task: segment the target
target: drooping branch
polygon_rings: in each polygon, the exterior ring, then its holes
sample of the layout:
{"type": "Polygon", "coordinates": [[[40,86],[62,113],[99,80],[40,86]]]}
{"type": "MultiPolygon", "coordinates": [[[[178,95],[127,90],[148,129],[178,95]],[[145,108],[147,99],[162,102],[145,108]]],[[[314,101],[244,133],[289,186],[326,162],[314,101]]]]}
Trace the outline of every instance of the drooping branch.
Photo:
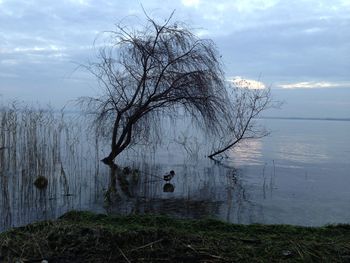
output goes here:
{"type": "Polygon", "coordinates": [[[221,145],[216,148],[207,156],[212,159],[217,156],[224,153],[239,143],[244,140],[261,138],[269,134],[265,129],[258,126],[253,123],[255,118],[259,117],[260,113],[270,107],[274,107],[275,105],[272,100],[269,88],[263,89],[253,89],[249,86],[241,86],[234,88],[234,97],[232,107],[227,115],[228,124],[224,130],[223,128],[223,135],[220,141],[221,145]]]}
{"type": "Polygon", "coordinates": [[[247,93],[237,93],[241,96],[230,96],[227,92],[227,85],[218,52],[213,42],[197,38],[186,25],[178,22],[172,23],[172,14],[164,23],[160,24],[146,15],[146,23],[137,30],[131,30],[123,25],[118,25],[115,31],[108,33],[112,42],[99,50],[98,61],[85,66],[98,80],[101,93],[99,97],[82,98],[81,100],[86,109],[93,114],[97,131],[104,135],[111,136],[111,152],[103,161],[108,164],[112,163],[115,158],[127,148],[137,143],[146,142],[150,139],[150,133],[159,131],[161,119],[165,116],[175,117],[180,109],[193,119],[196,124],[215,139],[219,139],[223,147],[219,147],[208,157],[220,154],[232,147],[241,140],[254,135],[252,120],[268,106],[267,93],[254,93],[254,97],[247,93]],[[232,138],[224,138],[228,134],[232,134],[232,138]]]}

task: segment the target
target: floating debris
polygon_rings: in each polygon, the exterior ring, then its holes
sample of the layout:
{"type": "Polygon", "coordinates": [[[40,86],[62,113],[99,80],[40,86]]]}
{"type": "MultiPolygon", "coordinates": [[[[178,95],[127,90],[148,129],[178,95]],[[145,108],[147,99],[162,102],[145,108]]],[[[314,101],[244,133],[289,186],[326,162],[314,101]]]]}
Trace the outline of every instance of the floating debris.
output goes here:
{"type": "Polygon", "coordinates": [[[34,183],[35,187],[36,187],[41,190],[46,189],[46,188],[48,184],[48,179],[46,177],[42,176],[38,176],[35,180],[34,183]]]}

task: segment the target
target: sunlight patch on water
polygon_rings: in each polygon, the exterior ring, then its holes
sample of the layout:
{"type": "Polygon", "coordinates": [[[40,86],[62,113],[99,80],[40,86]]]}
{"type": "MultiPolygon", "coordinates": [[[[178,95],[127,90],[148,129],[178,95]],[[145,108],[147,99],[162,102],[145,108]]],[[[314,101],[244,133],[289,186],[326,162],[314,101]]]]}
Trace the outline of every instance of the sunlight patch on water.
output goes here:
{"type": "Polygon", "coordinates": [[[253,139],[251,140],[247,140],[243,142],[233,149],[229,151],[228,156],[233,160],[235,164],[245,164],[256,165],[260,165],[264,163],[262,159],[262,143],[261,139],[253,139]]]}

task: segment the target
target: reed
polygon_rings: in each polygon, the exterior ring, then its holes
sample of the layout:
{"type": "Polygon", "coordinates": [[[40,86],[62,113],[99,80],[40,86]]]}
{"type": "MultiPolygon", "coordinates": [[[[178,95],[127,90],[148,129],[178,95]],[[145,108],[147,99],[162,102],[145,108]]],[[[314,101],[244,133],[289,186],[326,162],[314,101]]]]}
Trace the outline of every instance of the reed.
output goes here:
{"type": "Polygon", "coordinates": [[[45,108],[25,106],[17,103],[13,103],[0,109],[0,211],[7,215],[3,227],[11,223],[16,225],[16,220],[23,220],[27,216],[33,215],[31,210],[39,208],[46,211],[54,199],[58,199],[64,196],[69,196],[79,191],[81,183],[90,184],[95,184],[101,172],[101,168],[98,164],[101,143],[98,136],[93,132],[87,133],[87,121],[76,114],[68,114],[63,111],[56,111],[49,107],[45,108]],[[39,189],[33,187],[36,179],[41,177],[46,178],[48,183],[47,188],[39,189]],[[33,207],[34,203],[38,207],[33,207]],[[90,178],[85,180],[81,178],[90,178]]]}

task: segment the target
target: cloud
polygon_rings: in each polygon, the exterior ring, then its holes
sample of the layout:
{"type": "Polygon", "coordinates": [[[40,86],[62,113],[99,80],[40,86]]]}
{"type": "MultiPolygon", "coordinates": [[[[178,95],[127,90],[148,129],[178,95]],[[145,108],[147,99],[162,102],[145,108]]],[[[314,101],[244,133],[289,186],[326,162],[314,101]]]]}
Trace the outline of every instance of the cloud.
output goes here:
{"type": "Polygon", "coordinates": [[[200,0],[182,0],[181,2],[184,6],[189,7],[198,7],[200,3],[200,0]]]}
{"type": "Polygon", "coordinates": [[[194,6],[198,7],[200,3],[200,5],[202,14],[205,15],[213,14],[219,11],[219,12],[228,14],[233,12],[246,13],[252,13],[258,10],[265,10],[274,7],[280,0],[247,0],[243,1],[239,0],[221,0],[217,1],[207,0],[181,0],[182,4],[186,6],[194,6]]]}
{"type": "Polygon", "coordinates": [[[16,78],[20,76],[16,74],[6,73],[1,73],[0,71],[0,77],[3,78],[16,78]]]}
{"type": "Polygon", "coordinates": [[[342,87],[350,83],[340,83],[323,81],[319,82],[313,81],[304,81],[306,82],[301,82],[285,84],[281,84],[277,85],[279,88],[286,89],[304,89],[323,88],[331,88],[342,87]]]}
{"type": "MultiPolygon", "coordinates": [[[[189,25],[200,37],[213,39],[224,61],[226,76],[245,76],[240,79],[245,80],[251,85],[259,87],[263,85],[254,77],[262,75],[265,83],[279,83],[291,87],[334,87],[335,83],[341,84],[349,82],[350,54],[350,0],[325,0],[291,1],[267,0],[183,0],[179,1],[163,0],[147,0],[142,3],[147,13],[161,23],[175,9],[174,20],[182,21],[189,25]]],[[[132,28],[135,22],[144,22],[140,1],[82,0],[64,0],[60,1],[42,0],[0,0],[0,24],[2,25],[0,35],[0,81],[8,81],[8,87],[20,87],[29,90],[29,86],[36,86],[43,75],[48,86],[59,86],[56,78],[69,74],[77,65],[70,62],[82,63],[94,59],[92,46],[98,33],[114,29],[114,25],[122,19],[132,28]]],[[[65,86],[75,88],[75,83],[66,81],[65,86]]]]}
{"type": "Polygon", "coordinates": [[[271,14],[271,19],[266,18],[260,25],[251,26],[229,34],[215,37],[214,39],[220,49],[229,75],[255,76],[261,74],[266,81],[275,83],[280,81],[301,82],[309,79],[316,80],[322,80],[331,82],[349,80],[350,56],[350,11],[348,17],[337,16],[333,16],[327,19],[316,17],[293,18],[289,21],[277,20],[275,12],[271,14]]]}
{"type": "Polygon", "coordinates": [[[234,1],[234,7],[240,12],[253,12],[256,10],[265,10],[273,7],[280,1],[276,0],[250,0],[246,1],[234,1]]]}
{"type": "Polygon", "coordinates": [[[235,76],[235,77],[230,78],[229,77],[228,82],[232,83],[235,87],[241,88],[258,89],[265,89],[266,87],[266,86],[263,82],[251,79],[244,78],[239,76],[235,76]]]}
{"type": "Polygon", "coordinates": [[[87,6],[85,5],[89,5],[90,0],[89,2],[89,0],[70,0],[68,1],[74,4],[83,5],[87,6]]]}
{"type": "Polygon", "coordinates": [[[50,52],[56,52],[65,50],[67,48],[61,47],[59,47],[55,45],[50,45],[46,46],[41,46],[23,47],[17,47],[10,49],[4,49],[0,51],[0,53],[31,53],[50,52]]]}
{"type": "MultiPolygon", "coordinates": [[[[19,60],[15,59],[1,59],[0,62],[0,64],[2,64],[7,66],[11,66],[16,65],[20,63],[19,60]]],[[[2,76],[4,76],[3,74],[2,76]]]]}

